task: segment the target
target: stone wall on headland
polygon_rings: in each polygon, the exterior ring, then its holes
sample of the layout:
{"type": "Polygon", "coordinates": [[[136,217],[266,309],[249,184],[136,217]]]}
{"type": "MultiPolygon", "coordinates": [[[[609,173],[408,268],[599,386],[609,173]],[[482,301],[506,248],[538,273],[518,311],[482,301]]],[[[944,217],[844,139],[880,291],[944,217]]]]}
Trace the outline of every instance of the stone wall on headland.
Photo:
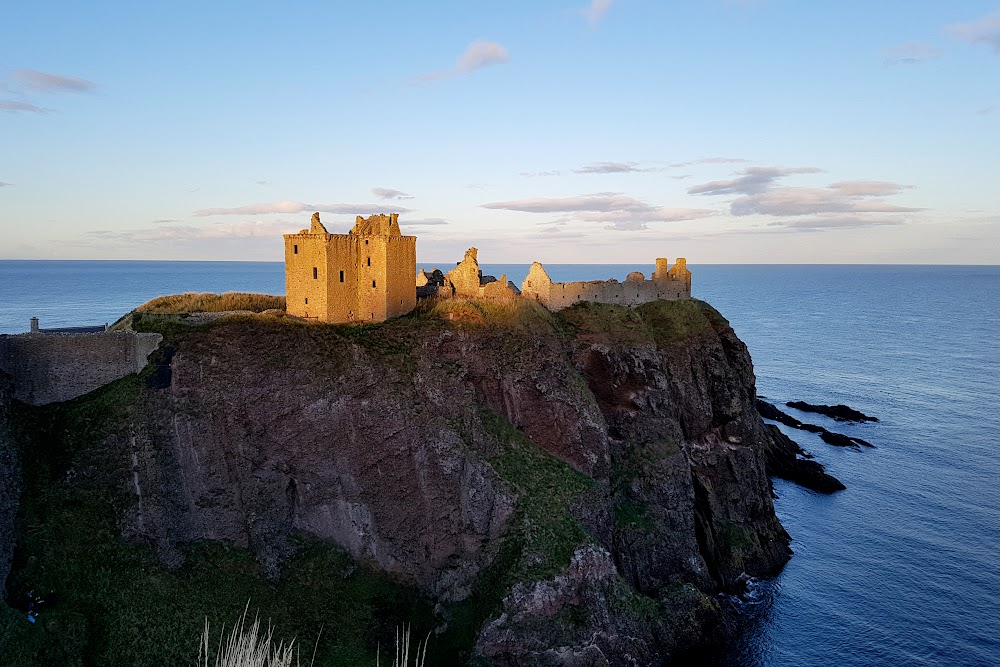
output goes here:
{"type": "Polygon", "coordinates": [[[39,405],[68,400],[92,391],[115,380],[140,371],[145,367],[148,357],[157,347],[162,339],[160,334],[124,332],[85,334],[36,334],[0,335],[0,370],[14,377],[14,398],[28,404],[39,405]]]}

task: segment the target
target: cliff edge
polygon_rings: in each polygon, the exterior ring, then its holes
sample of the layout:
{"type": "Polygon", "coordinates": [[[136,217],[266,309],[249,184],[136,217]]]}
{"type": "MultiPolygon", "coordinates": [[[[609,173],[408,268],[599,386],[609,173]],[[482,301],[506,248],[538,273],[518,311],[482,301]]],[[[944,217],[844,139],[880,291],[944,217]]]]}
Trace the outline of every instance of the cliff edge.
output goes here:
{"type": "MultiPolygon", "coordinates": [[[[634,308],[582,303],[553,314],[527,300],[502,303],[449,300],[381,324],[349,327],[309,324],[272,316],[235,317],[191,327],[169,318],[136,314],[135,328],[163,334],[164,342],[145,374],[61,407],[26,409],[42,435],[64,444],[31,452],[52,473],[31,483],[69,489],[112,488],[114,501],[101,504],[117,531],[133,544],[150,545],[158,560],[181,574],[193,567],[191,545],[221,542],[252,552],[272,581],[285,581],[288,565],[302,554],[303,536],[340,547],[366,569],[386,574],[436,605],[430,625],[446,659],[497,665],[656,665],[703,639],[719,611],[712,594],[737,589],[742,577],[775,574],[789,558],[789,538],[774,514],[766,459],[775,435],[756,414],[754,373],[747,350],[718,312],[700,301],[657,301],[634,308]]],[[[44,576],[47,542],[27,539],[18,581],[44,576]]]]}

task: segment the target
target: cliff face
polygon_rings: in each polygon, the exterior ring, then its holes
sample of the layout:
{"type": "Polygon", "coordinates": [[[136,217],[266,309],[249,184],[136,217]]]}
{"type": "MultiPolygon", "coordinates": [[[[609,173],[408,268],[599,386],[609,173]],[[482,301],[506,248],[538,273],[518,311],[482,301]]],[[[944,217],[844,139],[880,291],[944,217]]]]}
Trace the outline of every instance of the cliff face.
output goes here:
{"type": "MultiPolygon", "coordinates": [[[[673,652],[700,640],[719,610],[710,594],[735,587],[739,576],[773,574],[788,560],[788,537],[774,515],[764,458],[773,438],[756,413],[753,369],[746,349],[718,313],[698,301],[653,302],[635,309],[581,304],[553,315],[526,299],[507,304],[450,300],[384,324],[358,327],[318,326],[265,317],[224,320],[195,329],[140,317],[135,326],[160,331],[166,338],[155,364],[99,447],[121,462],[100,472],[132,499],[121,503],[117,526],[131,541],[151,544],[161,561],[177,567],[184,561],[184,545],[201,540],[223,540],[252,551],[272,577],[279,574],[301,531],[335,543],[355,558],[438,600],[437,627],[465,636],[463,647],[493,665],[661,664],[673,652]]],[[[70,483],[78,485],[97,476],[78,466],[70,483]]],[[[89,415],[85,398],[73,409],[89,415]]]]}
{"type": "Polygon", "coordinates": [[[20,467],[11,431],[10,418],[11,403],[14,390],[13,379],[0,370],[0,591],[2,591],[9,571],[15,541],[14,526],[20,494],[20,467]]]}

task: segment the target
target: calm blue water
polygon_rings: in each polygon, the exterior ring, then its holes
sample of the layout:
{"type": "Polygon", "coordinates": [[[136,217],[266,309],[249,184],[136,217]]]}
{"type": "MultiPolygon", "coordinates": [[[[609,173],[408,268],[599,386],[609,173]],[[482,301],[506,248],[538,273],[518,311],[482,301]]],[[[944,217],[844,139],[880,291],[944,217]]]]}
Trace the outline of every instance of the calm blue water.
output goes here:
{"type": "MultiPolygon", "coordinates": [[[[883,420],[876,424],[845,426],[811,414],[797,417],[865,438],[878,446],[876,450],[853,451],[828,446],[811,433],[786,430],[849,487],[846,492],[824,497],[776,480],[778,514],[793,538],[794,556],[779,578],[761,585],[759,602],[744,605],[742,641],[721,655],[710,657],[711,664],[777,667],[899,665],[999,665],[1000,661],[1000,413],[997,397],[1000,386],[1000,267],[796,266],[693,266],[695,295],[714,304],[732,323],[753,354],[760,392],[778,403],[794,399],[826,403],[846,403],[883,420]]],[[[277,263],[68,262],[0,261],[0,333],[26,331],[31,314],[48,326],[110,322],[153,296],[184,291],[257,291],[283,294],[283,265],[277,263]]],[[[568,265],[547,267],[554,280],[624,278],[629,270],[652,271],[652,265],[568,265]]],[[[483,271],[521,281],[528,265],[485,265],[483,271]]]]}

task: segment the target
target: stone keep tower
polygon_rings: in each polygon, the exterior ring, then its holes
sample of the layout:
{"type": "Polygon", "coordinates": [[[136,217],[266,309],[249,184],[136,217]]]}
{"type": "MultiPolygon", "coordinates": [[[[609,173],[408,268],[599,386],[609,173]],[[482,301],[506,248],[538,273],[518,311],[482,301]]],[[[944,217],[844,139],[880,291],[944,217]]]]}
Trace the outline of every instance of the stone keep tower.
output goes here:
{"type": "Polygon", "coordinates": [[[410,312],[417,305],[414,278],[416,271],[416,236],[402,236],[398,223],[398,214],[357,217],[355,227],[347,234],[329,234],[315,212],[309,229],[285,236],[286,290],[286,311],[289,315],[331,323],[378,322],[410,312]]]}

